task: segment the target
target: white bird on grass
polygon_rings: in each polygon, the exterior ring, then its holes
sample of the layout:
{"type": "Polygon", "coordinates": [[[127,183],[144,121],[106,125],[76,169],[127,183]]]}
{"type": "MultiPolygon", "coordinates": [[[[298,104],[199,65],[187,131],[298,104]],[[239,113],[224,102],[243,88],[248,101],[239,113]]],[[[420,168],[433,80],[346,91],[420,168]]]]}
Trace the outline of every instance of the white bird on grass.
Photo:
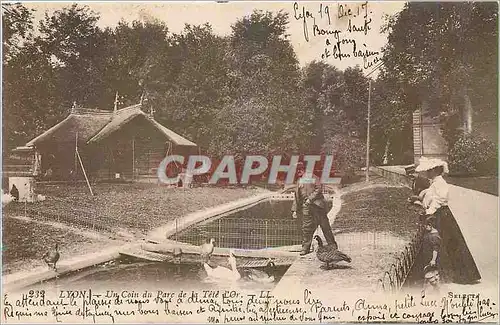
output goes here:
{"type": "Polygon", "coordinates": [[[11,194],[2,193],[2,206],[4,207],[15,199],[11,194]]]}

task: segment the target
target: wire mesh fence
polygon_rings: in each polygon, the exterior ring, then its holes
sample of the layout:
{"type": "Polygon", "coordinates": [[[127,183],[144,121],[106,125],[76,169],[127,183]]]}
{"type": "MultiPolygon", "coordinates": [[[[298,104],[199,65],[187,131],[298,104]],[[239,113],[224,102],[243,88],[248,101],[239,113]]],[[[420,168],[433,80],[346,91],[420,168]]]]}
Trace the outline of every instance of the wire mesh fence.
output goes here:
{"type": "Polygon", "coordinates": [[[177,233],[169,238],[182,242],[198,245],[204,243],[207,239],[214,238],[218,247],[250,249],[259,249],[300,244],[302,236],[301,227],[299,221],[291,218],[283,219],[234,218],[229,217],[227,218],[220,218],[209,223],[195,225],[177,233]]]}
{"type": "Polygon", "coordinates": [[[420,227],[419,229],[412,239],[410,243],[406,245],[404,249],[396,257],[393,263],[390,264],[382,276],[378,281],[378,288],[384,291],[396,292],[402,288],[411,271],[421,247],[423,238],[423,227],[420,227]]]}
{"type": "Polygon", "coordinates": [[[97,216],[89,215],[88,213],[82,212],[83,213],[74,212],[70,214],[62,213],[53,213],[48,211],[44,211],[39,209],[30,208],[25,205],[23,208],[18,210],[20,213],[19,214],[31,219],[43,222],[52,222],[63,223],[92,231],[111,232],[112,228],[103,224],[97,216]]]}
{"type": "MultiPolygon", "coordinates": [[[[398,234],[387,232],[358,232],[352,229],[345,229],[333,228],[333,232],[337,241],[340,245],[349,249],[357,249],[385,251],[392,252],[400,247],[403,240],[398,234]]],[[[317,231],[319,232],[320,228],[318,227],[317,231]]]]}

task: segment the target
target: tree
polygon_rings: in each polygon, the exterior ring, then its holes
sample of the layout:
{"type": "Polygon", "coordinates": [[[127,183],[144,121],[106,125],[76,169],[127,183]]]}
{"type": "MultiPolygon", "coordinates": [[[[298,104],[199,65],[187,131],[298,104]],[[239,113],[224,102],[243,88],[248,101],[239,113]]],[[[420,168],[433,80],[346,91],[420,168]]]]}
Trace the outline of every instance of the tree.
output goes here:
{"type": "Polygon", "coordinates": [[[364,76],[363,72],[359,66],[353,67],[355,68],[350,67],[345,70],[343,74],[345,84],[344,89],[343,103],[345,112],[347,119],[355,125],[355,130],[353,130],[360,138],[366,138],[367,122],[368,87],[368,79],[364,76]]]}
{"type": "Polygon", "coordinates": [[[344,95],[345,85],[343,73],[332,66],[321,62],[313,61],[306,66],[303,70],[301,84],[301,90],[304,103],[300,112],[301,120],[305,125],[304,134],[307,137],[313,152],[317,153],[322,151],[325,141],[337,134],[349,134],[353,129],[353,125],[348,121],[345,109],[344,100],[344,95]]]}
{"type": "MultiPolygon", "coordinates": [[[[385,31],[389,31],[388,43],[384,50],[385,72],[403,92],[407,109],[411,111],[417,108],[423,100],[429,100],[433,115],[441,115],[448,120],[458,115],[458,119],[467,133],[473,129],[472,121],[496,118],[496,108],[497,98],[496,91],[491,90],[497,88],[497,46],[497,33],[498,7],[497,3],[476,2],[460,3],[413,3],[407,3],[399,14],[388,21],[385,31]]],[[[446,128],[444,132],[455,132],[446,128]]],[[[451,142],[453,137],[448,136],[451,142]]]]}
{"type": "Polygon", "coordinates": [[[33,39],[33,10],[29,10],[21,4],[2,4],[3,18],[3,49],[4,59],[2,63],[3,69],[3,77],[2,81],[3,91],[3,147],[4,153],[33,136],[46,126],[46,107],[53,104],[51,96],[52,91],[53,71],[47,56],[40,52],[33,39]]]}
{"type": "Polygon", "coordinates": [[[119,93],[121,102],[125,105],[138,104],[142,96],[145,108],[155,104],[156,93],[166,91],[162,81],[172,73],[167,61],[169,43],[167,26],[163,22],[156,20],[147,21],[134,21],[130,23],[121,20],[115,30],[108,29],[104,31],[105,38],[102,55],[103,59],[102,70],[106,72],[104,78],[103,105],[105,101],[111,107],[117,91],[119,93]]]}
{"type": "Polygon", "coordinates": [[[58,122],[59,108],[57,90],[55,83],[55,74],[50,62],[47,57],[41,54],[35,44],[24,45],[22,50],[4,66],[3,87],[3,123],[4,149],[8,150],[28,140],[46,128],[58,122]]]}
{"type": "Polygon", "coordinates": [[[163,58],[163,63],[170,71],[156,69],[156,71],[164,71],[163,76],[156,77],[155,100],[155,105],[158,109],[158,118],[167,125],[171,125],[176,130],[192,139],[200,146],[206,149],[210,147],[210,143],[214,135],[214,120],[231,95],[231,76],[225,58],[227,43],[224,39],[214,34],[210,25],[193,26],[187,24],[180,34],[171,35],[169,42],[168,56],[163,58]]]}
{"type": "MultiPolygon", "coordinates": [[[[250,152],[254,152],[266,148],[267,152],[275,152],[292,151],[300,149],[296,144],[301,141],[301,122],[299,118],[302,103],[299,90],[300,72],[297,59],[287,35],[285,34],[288,22],[288,14],[281,12],[276,13],[257,11],[238,20],[232,26],[232,33],[229,39],[230,46],[226,57],[231,73],[231,101],[227,102],[225,110],[233,112],[232,116],[247,115],[247,105],[257,105],[254,114],[259,115],[254,117],[257,120],[263,119],[270,122],[258,128],[249,131],[262,134],[251,137],[267,143],[255,143],[253,147],[244,149],[250,152]]],[[[216,124],[225,125],[224,116],[219,114],[216,124]]],[[[229,138],[224,143],[232,143],[229,138]]],[[[239,151],[238,147],[234,145],[234,150],[239,151]]]]}
{"type": "MultiPolygon", "coordinates": [[[[296,87],[299,76],[298,60],[286,33],[287,26],[289,22],[287,13],[281,12],[275,13],[256,10],[250,15],[242,18],[232,25],[232,33],[230,39],[231,48],[230,55],[232,67],[237,75],[239,84],[238,90],[241,96],[266,96],[271,92],[288,92],[296,87]]],[[[276,99],[282,99],[278,95],[276,99]]]]}
{"type": "Polygon", "coordinates": [[[313,61],[303,69],[302,91],[305,102],[305,111],[302,121],[308,125],[307,131],[310,136],[310,142],[314,151],[333,155],[335,169],[348,172],[360,167],[365,158],[366,117],[367,101],[368,97],[367,90],[368,80],[364,76],[359,67],[349,68],[342,72],[330,65],[320,62],[313,61]]]}
{"type": "Polygon", "coordinates": [[[102,95],[100,91],[104,85],[103,71],[99,69],[99,63],[103,54],[103,34],[96,24],[100,17],[87,6],[81,6],[77,3],[59,10],[55,11],[52,15],[45,14],[45,18],[40,23],[39,31],[41,35],[36,38],[35,42],[43,55],[49,59],[56,72],[57,88],[61,97],[61,103],[66,107],[70,107],[74,101],[87,106],[97,106],[102,95]]]}
{"type": "Polygon", "coordinates": [[[382,70],[376,81],[372,82],[371,105],[371,130],[370,153],[370,159],[373,163],[380,164],[408,164],[413,162],[412,123],[412,111],[408,108],[406,104],[409,100],[406,93],[401,90],[400,85],[382,70]],[[383,158],[387,158],[386,162],[383,158]]]}
{"type": "Polygon", "coordinates": [[[31,39],[33,31],[33,10],[28,9],[19,3],[14,4],[10,3],[4,3],[2,7],[3,55],[3,63],[6,63],[19,52],[24,42],[31,39]]]}

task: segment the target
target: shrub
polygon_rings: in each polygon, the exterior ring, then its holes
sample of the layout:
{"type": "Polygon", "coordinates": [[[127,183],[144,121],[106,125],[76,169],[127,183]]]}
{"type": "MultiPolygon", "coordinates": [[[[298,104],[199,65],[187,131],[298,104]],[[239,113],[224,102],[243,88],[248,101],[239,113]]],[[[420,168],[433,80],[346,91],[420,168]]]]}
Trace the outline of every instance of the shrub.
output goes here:
{"type": "Polygon", "coordinates": [[[449,151],[449,164],[450,172],[454,174],[463,174],[479,176],[484,175],[497,175],[497,165],[498,161],[497,154],[497,144],[477,134],[466,134],[458,138],[449,151]]]}
{"type": "Polygon", "coordinates": [[[333,167],[336,171],[340,171],[344,174],[354,175],[356,171],[365,164],[366,145],[360,139],[344,135],[336,135],[327,140],[323,148],[325,153],[334,156],[333,167]]]}

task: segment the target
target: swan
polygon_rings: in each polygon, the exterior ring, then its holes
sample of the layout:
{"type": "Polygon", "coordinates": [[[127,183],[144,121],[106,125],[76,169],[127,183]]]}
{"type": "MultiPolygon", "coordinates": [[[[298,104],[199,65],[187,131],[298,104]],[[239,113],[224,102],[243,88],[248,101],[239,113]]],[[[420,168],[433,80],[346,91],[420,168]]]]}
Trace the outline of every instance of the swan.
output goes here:
{"type": "Polygon", "coordinates": [[[231,280],[235,281],[240,279],[241,275],[238,271],[236,265],[236,258],[234,257],[234,253],[231,249],[228,260],[231,267],[232,268],[228,268],[220,266],[212,267],[204,261],[203,265],[207,274],[211,278],[225,280],[231,280]]]}
{"type": "Polygon", "coordinates": [[[252,281],[260,283],[272,283],[275,281],[274,270],[275,265],[273,261],[269,260],[266,266],[264,271],[250,268],[248,269],[243,269],[242,272],[245,276],[247,278],[251,280],[252,281]]]}

